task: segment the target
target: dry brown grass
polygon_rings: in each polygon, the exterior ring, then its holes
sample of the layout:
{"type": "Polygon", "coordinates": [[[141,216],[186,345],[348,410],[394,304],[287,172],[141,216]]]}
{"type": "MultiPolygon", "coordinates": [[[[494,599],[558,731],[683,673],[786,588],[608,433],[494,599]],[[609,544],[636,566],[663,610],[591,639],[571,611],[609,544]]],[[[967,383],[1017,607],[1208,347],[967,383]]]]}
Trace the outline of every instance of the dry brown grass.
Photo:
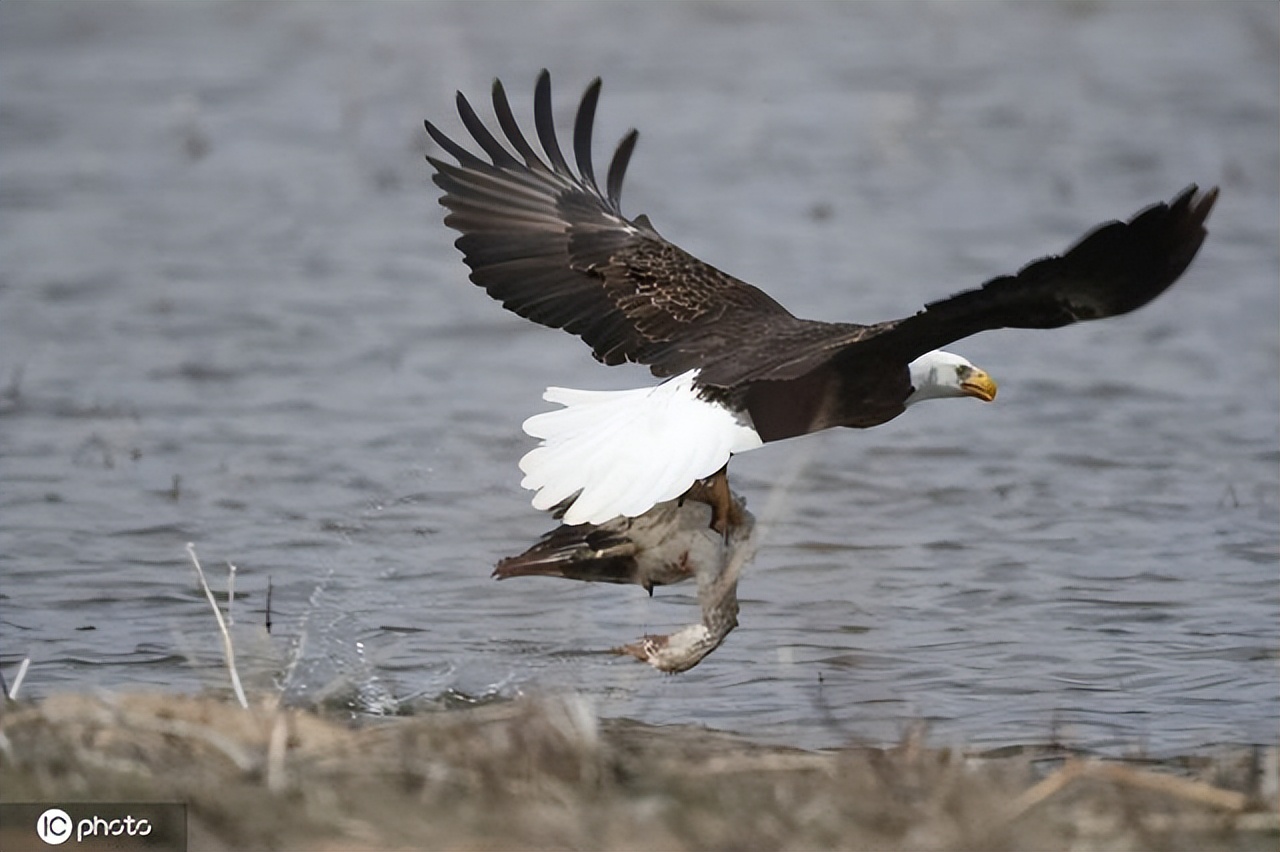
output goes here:
{"type": "Polygon", "coordinates": [[[820,753],[757,745],[728,734],[691,727],[658,727],[595,717],[586,701],[573,697],[537,699],[356,725],[266,703],[244,710],[220,698],[128,694],[55,696],[35,704],[9,705],[0,724],[1,790],[6,801],[179,800],[189,802],[191,848],[536,849],[1275,849],[1278,835],[1274,795],[1259,778],[1275,778],[1275,750],[1266,753],[1263,773],[1254,753],[1156,767],[1028,754],[987,757],[929,748],[915,735],[892,749],[857,748],[820,753]]]}

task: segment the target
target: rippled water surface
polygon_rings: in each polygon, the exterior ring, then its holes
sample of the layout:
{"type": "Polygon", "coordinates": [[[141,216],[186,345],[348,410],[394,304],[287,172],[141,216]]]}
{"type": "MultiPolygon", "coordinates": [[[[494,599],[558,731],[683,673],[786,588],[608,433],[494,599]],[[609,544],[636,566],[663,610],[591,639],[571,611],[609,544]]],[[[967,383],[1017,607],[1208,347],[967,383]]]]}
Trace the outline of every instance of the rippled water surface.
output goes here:
{"type": "Polygon", "coordinates": [[[315,692],[334,679],[359,686],[367,703],[577,688],[606,715],[703,723],[804,746],[893,739],[916,719],[946,740],[1000,744],[1057,738],[1092,749],[1168,752],[1274,740],[1277,722],[1280,287],[1278,8],[1272,4],[862,5],[4,5],[0,9],[0,653],[8,678],[25,655],[34,661],[23,690],[225,685],[212,618],[183,550],[194,541],[220,589],[228,560],[238,565],[237,633],[245,673],[289,675],[290,689],[315,692]],[[998,403],[935,402],[875,431],[832,433],[772,446],[734,462],[736,483],[767,528],[762,552],[741,581],[741,628],[696,670],[673,678],[600,651],[695,619],[693,588],[642,590],[487,577],[495,559],[521,550],[550,525],[518,487],[522,418],[540,409],[543,386],[626,387],[649,381],[641,370],[599,368],[576,339],[514,319],[468,282],[429,181],[422,117],[455,131],[454,89],[483,95],[499,74],[525,117],[539,67],[551,67],[565,127],[581,86],[603,75],[597,150],[635,124],[642,132],[623,206],[650,215],[667,238],[768,290],[799,315],[869,321],[891,317],[1065,247],[1092,226],[1198,183],[1224,187],[1203,252],[1179,286],[1134,316],[1052,332],[997,332],[954,345],[1002,382],[998,403]],[[270,577],[274,634],[259,636],[270,577]]]}

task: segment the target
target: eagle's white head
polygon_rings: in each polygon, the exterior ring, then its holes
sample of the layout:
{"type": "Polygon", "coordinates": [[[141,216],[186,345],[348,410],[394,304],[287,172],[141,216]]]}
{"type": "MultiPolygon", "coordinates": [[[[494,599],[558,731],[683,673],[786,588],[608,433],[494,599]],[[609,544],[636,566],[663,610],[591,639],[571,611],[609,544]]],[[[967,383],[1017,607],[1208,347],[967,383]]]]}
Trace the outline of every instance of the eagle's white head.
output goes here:
{"type": "Polygon", "coordinates": [[[905,402],[906,406],[929,399],[970,396],[989,403],[996,397],[997,385],[988,374],[963,357],[943,350],[935,350],[921,356],[910,363],[909,368],[913,390],[905,402]]]}

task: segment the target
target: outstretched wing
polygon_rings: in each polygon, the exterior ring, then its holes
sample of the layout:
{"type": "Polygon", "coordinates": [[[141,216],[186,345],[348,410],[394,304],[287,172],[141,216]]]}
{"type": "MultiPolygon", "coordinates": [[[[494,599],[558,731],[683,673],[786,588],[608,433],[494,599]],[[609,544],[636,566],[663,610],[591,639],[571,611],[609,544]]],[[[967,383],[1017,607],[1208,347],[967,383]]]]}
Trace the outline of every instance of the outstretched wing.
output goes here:
{"type": "Polygon", "coordinates": [[[1202,193],[1193,184],[1171,202],[1154,204],[1127,221],[1101,224],[1062,255],[1037,260],[1016,273],[930,304],[914,316],[869,326],[798,320],[762,291],[702,262],[662,238],[643,215],[629,221],[620,210],[620,186],[638,135],[633,129],[622,139],[610,163],[603,193],[595,181],[590,139],[601,82],[595,79],[583,94],[574,126],[575,175],[562,153],[554,130],[549,75],[544,69],[536,83],[534,113],[540,156],[519,129],[501,84],[495,80],[492,104],[508,148],[485,127],[461,92],[456,101],[463,124],[489,160],[475,155],[426,122],[431,137],[458,161],[457,166],[429,156],[448,213],[444,222],[462,233],[456,243],[472,271],[470,278],[517,315],[579,335],[606,365],[631,361],[646,364],[660,377],[700,368],[699,385],[728,388],[755,381],[789,381],[833,362],[853,367],[869,359],[905,362],[974,333],[999,328],[1048,328],[1127,313],[1154,299],[1183,274],[1206,236],[1205,222],[1218,196],[1216,187],[1202,193]]]}
{"type": "Polygon", "coordinates": [[[1163,293],[1186,271],[1208,234],[1203,224],[1217,199],[1217,186],[1201,193],[1194,183],[1169,202],[1154,203],[1128,221],[1113,221],[1097,226],[1061,256],[1043,257],[1013,274],[990,280],[979,288],[931,303],[913,317],[888,324],[881,333],[867,337],[900,349],[910,359],[970,335],[993,329],[1047,329],[1132,312],[1163,293]]]}
{"type": "Polygon", "coordinates": [[[1144,209],[1127,222],[1112,221],[1098,226],[1060,256],[1051,256],[1032,262],[1013,275],[998,277],[979,287],[930,304],[915,316],[876,328],[865,340],[866,344],[890,345],[909,359],[982,331],[1000,328],[1055,328],[1077,322],[1122,315],[1143,306],[1168,289],[1187,269],[1207,235],[1206,220],[1219,194],[1216,187],[1201,193],[1193,183],[1168,203],[1161,202],[1144,209]]]}
{"type": "Polygon", "coordinates": [[[674,375],[732,357],[737,339],[765,334],[770,327],[802,324],[764,292],[704,263],[660,237],[643,215],[631,221],[621,214],[620,195],[624,174],[638,135],[634,129],[621,140],[609,167],[603,193],[596,182],[591,156],[591,135],[601,80],[592,81],[582,97],[575,122],[573,151],[578,174],[571,169],[559,147],[553,123],[549,74],[544,69],[537,80],[534,104],[535,129],[543,154],[539,155],[520,130],[499,80],[493,85],[493,107],[509,149],[488,130],[460,91],[456,100],[462,123],[489,160],[476,156],[426,121],[430,136],[457,161],[457,166],[428,156],[436,171],[434,182],[445,192],[440,203],[450,210],[444,223],[462,233],[456,242],[472,272],[470,278],[511,311],[536,322],[581,336],[599,360],[609,365],[630,361],[647,364],[657,376],[674,375]]]}
{"type": "Polygon", "coordinates": [[[1208,234],[1204,224],[1219,194],[1216,187],[1201,193],[1193,183],[1168,203],[1159,202],[1141,211],[1126,222],[1114,221],[1099,225],[1060,256],[1050,256],[1032,262],[1013,275],[997,277],[977,288],[931,303],[912,317],[865,326],[811,323],[790,332],[794,345],[773,346],[773,359],[758,359],[731,377],[735,383],[758,381],[790,381],[829,364],[858,371],[869,361],[905,364],[928,352],[977,333],[1000,328],[1054,328],[1078,322],[1126,314],[1146,304],[1170,287],[1188,267],[1208,234]]]}

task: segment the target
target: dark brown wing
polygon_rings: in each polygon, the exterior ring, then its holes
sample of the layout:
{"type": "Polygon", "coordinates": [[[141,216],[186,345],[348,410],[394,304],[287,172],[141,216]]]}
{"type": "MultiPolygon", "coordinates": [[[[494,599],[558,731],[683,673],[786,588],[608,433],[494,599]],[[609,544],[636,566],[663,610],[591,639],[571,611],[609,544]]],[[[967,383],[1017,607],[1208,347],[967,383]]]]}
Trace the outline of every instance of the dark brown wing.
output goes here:
{"type": "Polygon", "coordinates": [[[1030,263],[1015,274],[996,278],[979,287],[930,304],[912,317],[865,326],[811,323],[783,331],[771,349],[774,357],[746,361],[732,377],[735,383],[769,380],[782,382],[799,378],[830,362],[839,369],[858,370],[868,363],[906,363],[924,354],[979,332],[1001,328],[1051,328],[1128,313],[1150,302],[1173,284],[1189,266],[1207,235],[1205,222],[1219,194],[1216,187],[1202,193],[1193,184],[1168,203],[1159,202],[1139,212],[1127,222],[1112,221],[1096,227],[1061,256],[1050,256],[1030,263]],[[783,343],[788,333],[793,337],[793,346],[783,343]]]}
{"type": "Polygon", "coordinates": [[[868,326],[800,321],[762,291],[696,259],[659,236],[645,217],[625,219],[619,202],[622,180],[638,134],[633,129],[620,142],[608,171],[605,193],[597,187],[591,160],[591,132],[601,81],[589,85],[578,109],[574,133],[575,175],[564,158],[554,132],[549,75],[543,70],[535,91],[535,125],[545,162],[521,133],[499,81],[494,84],[493,101],[500,128],[519,159],[487,130],[460,92],[456,100],[463,123],[490,161],[479,158],[427,123],[429,134],[459,162],[456,166],[430,157],[449,212],[444,222],[463,233],[456,243],[472,270],[471,279],[519,316],[581,336],[605,364],[639,361],[661,377],[701,367],[700,384],[728,388],[759,380],[789,381],[830,363],[852,369],[866,363],[904,362],[975,333],[998,328],[1048,328],[1128,313],[1157,297],[1185,271],[1206,236],[1204,224],[1217,198],[1216,187],[1201,194],[1193,184],[1171,202],[1154,204],[1127,221],[1102,224],[1062,255],[1037,260],[1016,273],[933,303],[912,317],[868,326]]]}
{"type": "Polygon", "coordinates": [[[888,345],[909,359],[979,332],[1000,328],[1055,328],[1078,322],[1121,315],[1140,308],[1168,289],[1187,269],[1207,235],[1206,220],[1219,194],[1216,186],[1202,193],[1193,183],[1168,203],[1161,202],[1144,209],[1127,222],[1112,221],[1098,226],[1060,256],[1051,256],[1032,262],[1013,275],[998,277],[979,287],[930,304],[913,317],[869,329],[863,345],[888,345]]]}
{"type": "Polygon", "coordinates": [[[520,130],[500,82],[493,83],[493,106],[509,149],[489,131],[460,92],[456,104],[465,127],[489,160],[478,157],[426,122],[430,136],[459,162],[455,165],[428,156],[436,171],[434,181],[445,193],[440,202],[450,210],[444,222],[463,234],[456,242],[471,270],[471,280],[519,316],[580,336],[606,365],[632,361],[649,365],[655,375],[666,376],[743,358],[738,342],[767,336],[771,329],[804,325],[762,291],[704,263],[660,237],[643,215],[628,221],[619,209],[624,173],[638,135],[634,129],[622,139],[610,164],[603,193],[597,185],[591,158],[592,125],[601,84],[598,78],[586,89],[577,112],[574,133],[575,175],[560,149],[553,124],[549,74],[544,70],[537,79],[534,108],[535,125],[543,156],[539,156],[520,130]]]}

